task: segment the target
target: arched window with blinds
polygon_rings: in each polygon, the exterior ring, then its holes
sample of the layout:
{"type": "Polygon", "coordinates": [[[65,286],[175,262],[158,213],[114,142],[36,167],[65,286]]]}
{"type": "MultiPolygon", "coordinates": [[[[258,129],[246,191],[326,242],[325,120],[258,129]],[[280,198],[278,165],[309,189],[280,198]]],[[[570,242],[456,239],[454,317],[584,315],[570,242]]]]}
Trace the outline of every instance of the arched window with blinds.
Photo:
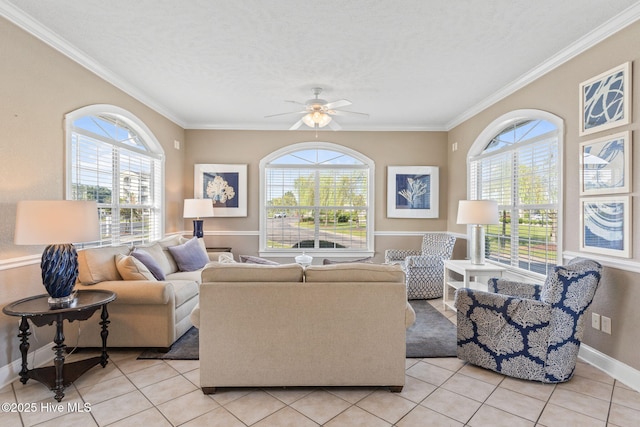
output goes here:
{"type": "Polygon", "coordinates": [[[487,259],[518,269],[546,275],[551,268],[561,261],[561,172],[562,122],[554,116],[531,110],[528,117],[520,111],[495,121],[500,124],[488,127],[478,139],[469,154],[469,179],[470,199],[494,200],[498,202],[500,215],[499,224],[486,226],[485,250],[487,259]]]}
{"type": "Polygon", "coordinates": [[[100,245],[134,244],[160,239],[163,230],[162,199],[164,156],[162,148],[153,135],[141,121],[127,111],[111,105],[94,105],[74,111],[66,116],[67,145],[66,150],[67,165],[66,186],[66,198],[72,200],[94,200],[98,203],[101,231],[100,245]]]}

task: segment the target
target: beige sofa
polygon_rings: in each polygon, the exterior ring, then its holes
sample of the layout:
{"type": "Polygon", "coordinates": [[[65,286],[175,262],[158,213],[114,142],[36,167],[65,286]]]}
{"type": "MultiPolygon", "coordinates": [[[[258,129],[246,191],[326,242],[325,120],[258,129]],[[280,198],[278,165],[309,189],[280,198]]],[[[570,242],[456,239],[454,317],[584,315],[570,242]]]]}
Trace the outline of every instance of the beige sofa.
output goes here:
{"type": "Polygon", "coordinates": [[[296,264],[279,265],[215,264],[203,270],[203,281],[200,287],[200,302],[192,314],[192,322],[199,327],[200,351],[200,384],[204,394],[214,393],[218,387],[316,386],[388,386],[394,391],[401,391],[405,380],[405,329],[415,321],[415,313],[408,303],[403,271],[399,266],[366,264],[344,264],[302,267],[296,264]]]}
{"type": "MultiPolygon", "coordinates": [[[[136,246],[153,257],[166,277],[162,280],[157,280],[141,263],[132,261],[129,255],[132,248],[126,245],[109,247],[94,248],[78,251],[79,275],[76,290],[103,289],[114,291],[117,295],[117,299],[108,305],[110,323],[108,327],[108,347],[151,347],[167,349],[192,326],[189,316],[198,301],[198,287],[201,280],[202,268],[194,271],[179,271],[178,265],[168,248],[183,244],[188,240],[178,236],[172,236],[154,243],[136,246]]],[[[90,320],[82,322],[72,322],[65,328],[66,342],[69,346],[90,347],[101,347],[99,310],[90,320]]],[[[206,257],[207,253],[201,238],[198,244],[206,257]]]]}

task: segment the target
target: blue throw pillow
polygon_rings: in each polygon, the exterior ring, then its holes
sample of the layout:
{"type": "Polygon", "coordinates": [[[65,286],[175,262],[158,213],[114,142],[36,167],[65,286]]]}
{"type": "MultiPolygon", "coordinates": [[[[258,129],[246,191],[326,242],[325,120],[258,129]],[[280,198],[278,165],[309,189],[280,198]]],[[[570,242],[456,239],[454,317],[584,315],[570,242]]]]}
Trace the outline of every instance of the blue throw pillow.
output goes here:
{"type": "Polygon", "coordinates": [[[152,275],[158,280],[165,280],[165,276],[163,271],[159,264],[155,260],[149,253],[141,249],[135,248],[130,254],[137,259],[148,268],[152,275]]]}
{"type": "Polygon", "coordinates": [[[181,245],[167,247],[169,251],[175,260],[179,270],[182,271],[194,271],[200,269],[205,266],[209,259],[206,253],[202,249],[197,237],[195,237],[181,245]]]}

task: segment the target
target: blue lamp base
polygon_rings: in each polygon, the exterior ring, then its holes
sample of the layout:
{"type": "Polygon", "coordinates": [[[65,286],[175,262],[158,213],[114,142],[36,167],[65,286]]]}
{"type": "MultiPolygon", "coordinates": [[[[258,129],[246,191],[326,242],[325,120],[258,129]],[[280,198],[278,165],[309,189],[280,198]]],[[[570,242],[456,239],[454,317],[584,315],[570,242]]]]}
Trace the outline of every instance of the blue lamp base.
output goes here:
{"type": "Polygon", "coordinates": [[[42,280],[48,294],[50,295],[49,302],[50,307],[55,308],[71,307],[75,300],[74,288],[78,274],[78,270],[77,253],[75,247],[71,244],[54,244],[46,247],[43,253],[41,262],[42,280]]]}
{"type": "Polygon", "coordinates": [[[204,234],[203,229],[203,220],[201,219],[195,219],[194,221],[193,219],[193,224],[194,228],[193,235],[199,238],[202,238],[204,234]]]}

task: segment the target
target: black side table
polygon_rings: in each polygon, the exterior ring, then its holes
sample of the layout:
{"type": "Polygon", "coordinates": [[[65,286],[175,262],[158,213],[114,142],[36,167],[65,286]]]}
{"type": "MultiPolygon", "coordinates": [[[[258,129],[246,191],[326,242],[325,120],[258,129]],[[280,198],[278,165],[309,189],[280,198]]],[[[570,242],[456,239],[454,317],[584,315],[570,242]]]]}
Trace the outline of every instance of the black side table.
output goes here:
{"type": "Polygon", "coordinates": [[[64,396],[64,389],[91,368],[99,364],[104,368],[108,362],[108,355],[106,349],[109,322],[107,308],[107,304],[116,299],[116,294],[110,291],[102,290],[82,290],[77,292],[77,300],[70,308],[49,308],[48,295],[44,294],[19,300],[4,307],[3,312],[8,315],[21,317],[18,336],[21,342],[20,347],[22,358],[22,368],[20,372],[20,381],[24,384],[31,378],[46,385],[55,392],[55,398],[59,403],[64,396]],[[63,321],[86,320],[90,317],[102,306],[101,319],[102,354],[98,356],[78,361],[65,365],[65,358],[64,354],[67,346],[64,344],[63,321]],[[55,352],[54,366],[50,366],[32,369],[28,369],[27,356],[30,345],[27,337],[31,334],[28,320],[38,327],[56,323],[56,333],[54,339],[56,345],[52,348],[55,352]]]}

